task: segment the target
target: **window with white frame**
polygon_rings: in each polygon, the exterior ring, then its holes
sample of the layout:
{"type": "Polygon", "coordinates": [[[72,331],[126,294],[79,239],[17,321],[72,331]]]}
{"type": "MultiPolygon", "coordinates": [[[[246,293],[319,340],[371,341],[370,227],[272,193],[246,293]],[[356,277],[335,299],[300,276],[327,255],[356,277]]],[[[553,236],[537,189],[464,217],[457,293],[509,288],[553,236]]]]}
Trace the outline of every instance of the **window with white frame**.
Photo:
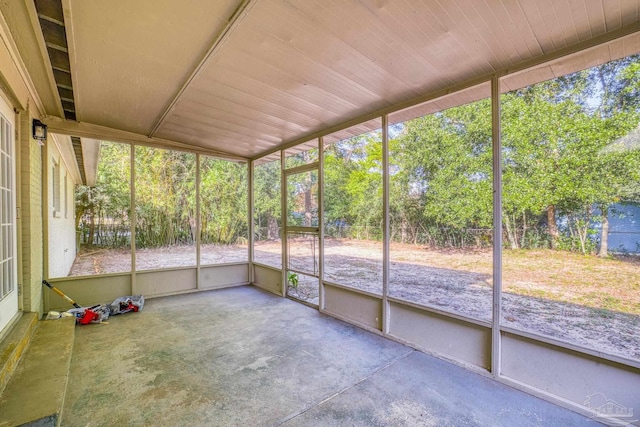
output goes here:
{"type": "Polygon", "coordinates": [[[14,277],[15,273],[14,234],[14,213],[13,152],[11,133],[12,132],[11,125],[4,117],[0,116],[0,299],[2,299],[14,290],[16,278],[14,277]]]}
{"type": "Polygon", "coordinates": [[[60,184],[60,168],[59,163],[53,160],[52,165],[52,188],[53,210],[53,217],[59,216],[61,209],[60,184]]]}
{"type": "Polygon", "coordinates": [[[65,172],[63,183],[64,204],[64,217],[68,219],[68,190],[67,177],[67,173],[65,172]]]}

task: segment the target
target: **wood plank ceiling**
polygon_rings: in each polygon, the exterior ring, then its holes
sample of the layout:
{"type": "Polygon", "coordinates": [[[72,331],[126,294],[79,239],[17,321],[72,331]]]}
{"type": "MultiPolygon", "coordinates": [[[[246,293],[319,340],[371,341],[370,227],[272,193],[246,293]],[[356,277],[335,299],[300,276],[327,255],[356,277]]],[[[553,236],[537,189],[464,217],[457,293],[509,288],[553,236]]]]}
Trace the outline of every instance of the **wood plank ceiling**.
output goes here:
{"type": "MultiPolygon", "coordinates": [[[[193,0],[187,3],[151,0],[62,0],[65,12],[77,121],[183,143],[201,150],[217,150],[249,159],[327,128],[502,71],[607,34],[637,31],[640,18],[640,2],[633,0],[283,0],[193,0]]],[[[505,87],[519,87],[535,78],[547,77],[590,60],[583,58],[562,69],[561,65],[540,67],[505,78],[505,87]]],[[[636,33],[632,41],[620,42],[618,47],[605,46],[593,55],[613,57],[640,51],[636,33]]],[[[394,116],[399,120],[408,117],[399,113],[394,116]]],[[[486,87],[474,92],[485,95],[486,87]]],[[[59,115],[59,111],[46,111],[51,115],[59,115]]]]}

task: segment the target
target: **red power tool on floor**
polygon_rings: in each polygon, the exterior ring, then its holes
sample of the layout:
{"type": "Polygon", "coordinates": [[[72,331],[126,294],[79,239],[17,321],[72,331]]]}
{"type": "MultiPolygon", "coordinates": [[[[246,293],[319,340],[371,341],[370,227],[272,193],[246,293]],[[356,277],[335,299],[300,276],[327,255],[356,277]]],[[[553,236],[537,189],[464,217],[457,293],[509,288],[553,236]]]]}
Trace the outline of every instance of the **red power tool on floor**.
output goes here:
{"type": "Polygon", "coordinates": [[[73,300],[58,289],[45,280],[41,282],[48,287],[71,304],[77,309],[82,311],[76,311],[77,322],[84,325],[94,322],[94,323],[98,323],[102,320],[103,314],[99,311],[100,305],[97,306],[85,308],[82,307],[73,300]]]}

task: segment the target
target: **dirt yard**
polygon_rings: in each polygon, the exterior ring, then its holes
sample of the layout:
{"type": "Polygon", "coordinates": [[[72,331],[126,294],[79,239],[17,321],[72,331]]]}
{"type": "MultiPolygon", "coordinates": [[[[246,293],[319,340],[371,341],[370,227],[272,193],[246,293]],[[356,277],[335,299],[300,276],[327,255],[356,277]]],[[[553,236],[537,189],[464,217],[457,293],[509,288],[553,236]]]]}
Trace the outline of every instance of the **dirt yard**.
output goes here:
{"type": "MultiPolygon", "coordinates": [[[[632,359],[640,360],[640,263],[640,259],[633,257],[606,259],[563,252],[505,250],[503,256],[503,325],[541,334],[632,359]]],[[[492,292],[492,251],[437,251],[414,246],[394,244],[391,249],[389,296],[484,320],[491,320],[492,292]]],[[[325,243],[325,281],[365,290],[375,294],[382,294],[382,247],[381,243],[341,239],[327,239],[325,243]]],[[[70,275],[86,275],[130,271],[130,251],[95,251],[78,255],[70,275]]],[[[136,263],[139,270],[195,265],[195,247],[136,251],[136,263]]],[[[247,261],[247,246],[202,246],[202,264],[247,261]]],[[[291,268],[312,273],[317,272],[318,250],[308,241],[300,241],[290,247],[291,268]]],[[[280,242],[258,242],[255,249],[255,261],[280,268],[281,263],[280,242]]],[[[293,296],[317,303],[317,280],[301,277],[298,288],[290,291],[293,296]]]]}

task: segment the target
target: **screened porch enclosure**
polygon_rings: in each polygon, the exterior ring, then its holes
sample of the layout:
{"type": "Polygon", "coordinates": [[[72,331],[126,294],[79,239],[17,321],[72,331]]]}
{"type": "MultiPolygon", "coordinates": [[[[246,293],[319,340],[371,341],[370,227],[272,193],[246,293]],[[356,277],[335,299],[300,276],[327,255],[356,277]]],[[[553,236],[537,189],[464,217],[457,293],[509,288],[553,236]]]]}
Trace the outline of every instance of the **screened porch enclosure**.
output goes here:
{"type": "MultiPolygon", "coordinates": [[[[106,102],[101,123],[95,109],[79,121],[48,118],[52,141],[43,147],[44,278],[84,305],[102,304],[123,295],[141,294],[149,299],[250,285],[375,333],[591,417],[595,412],[589,397],[599,393],[625,408],[640,408],[640,74],[640,32],[638,14],[614,33],[572,42],[571,37],[535,55],[535,46],[486,65],[471,53],[489,46],[466,45],[467,63],[459,56],[460,38],[441,45],[437,55],[424,53],[407,28],[393,44],[355,44],[345,23],[335,23],[340,11],[322,11],[323,34],[335,45],[295,64],[288,51],[307,52],[311,39],[297,38],[298,27],[268,33],[275,16],[314,16],[307,4],[269,1],[240,3],[228,21],[220,21],[221,35],[182,86],[168,88],[177,94],[168,100],[153,92],[147,102],[167,107],[140,114],[134,124],[106,102]],[[64,149],[67,139],[84,149],[83,180],[74,187],[64,149]],[[404,52],[402,66],[382,59],[404,52]],[[258,12],[270,17],[261,23],[258,12]]],[[[389,25],[393,14],[381,4],[370,13],[379,30],[389,25]]],[[[44,292],[43,310],[67,310],[67,302],[51,292],[44,292]]],[[[88,17],[73,30],[85,33],[93,15],[86,5],[73,5],[75,16],[88,17]]],[[[501,49],[518,43],[505,36],[501,49]]],[[[349,10],[361,8],[363,1],[343,6],[349,10]]],[[[77,86],[85,97],[89,82],[77,86]]],[[[174,51],[178,64],[187,60],[174,51]]]]}
{"type": "MultiPolygon", "coordinates": [[[[640,150],[631,139],[640,123],[640,109],[633,98],[637,90],[639,55],[629,55],[544,81],[509,75],[364,122],[243,163],[193,153],[101,141],[95,184],[74,189],[78,251],[67,276],[54,278],[56,285],[90,305],[127,293],[151,297],[250,284],[318,308],[322,312],[422,350],[442,356],[548,398],[571,400],[580,411],[582,390],[599,390],[633,406],[640,362],[639,309],[640,260],[636,252],[607,245],[609,217],[626,218],[628,225],[637,223],[619,211],[617,203],[640,203],[635,190],[639,182],[640,150]],[[572,377],[576,387],[548,388],[557,374],[572,377]],[[534,355],[535,363],[522,363],[523,354],[534,355]],[[557,184],[574,186],[565,192],[557,184]],[[566,363],[578,368],[566,372],[566,363]]],[[[64,309],[63,301],[47,293],[46,309],[64,309]]]]}

